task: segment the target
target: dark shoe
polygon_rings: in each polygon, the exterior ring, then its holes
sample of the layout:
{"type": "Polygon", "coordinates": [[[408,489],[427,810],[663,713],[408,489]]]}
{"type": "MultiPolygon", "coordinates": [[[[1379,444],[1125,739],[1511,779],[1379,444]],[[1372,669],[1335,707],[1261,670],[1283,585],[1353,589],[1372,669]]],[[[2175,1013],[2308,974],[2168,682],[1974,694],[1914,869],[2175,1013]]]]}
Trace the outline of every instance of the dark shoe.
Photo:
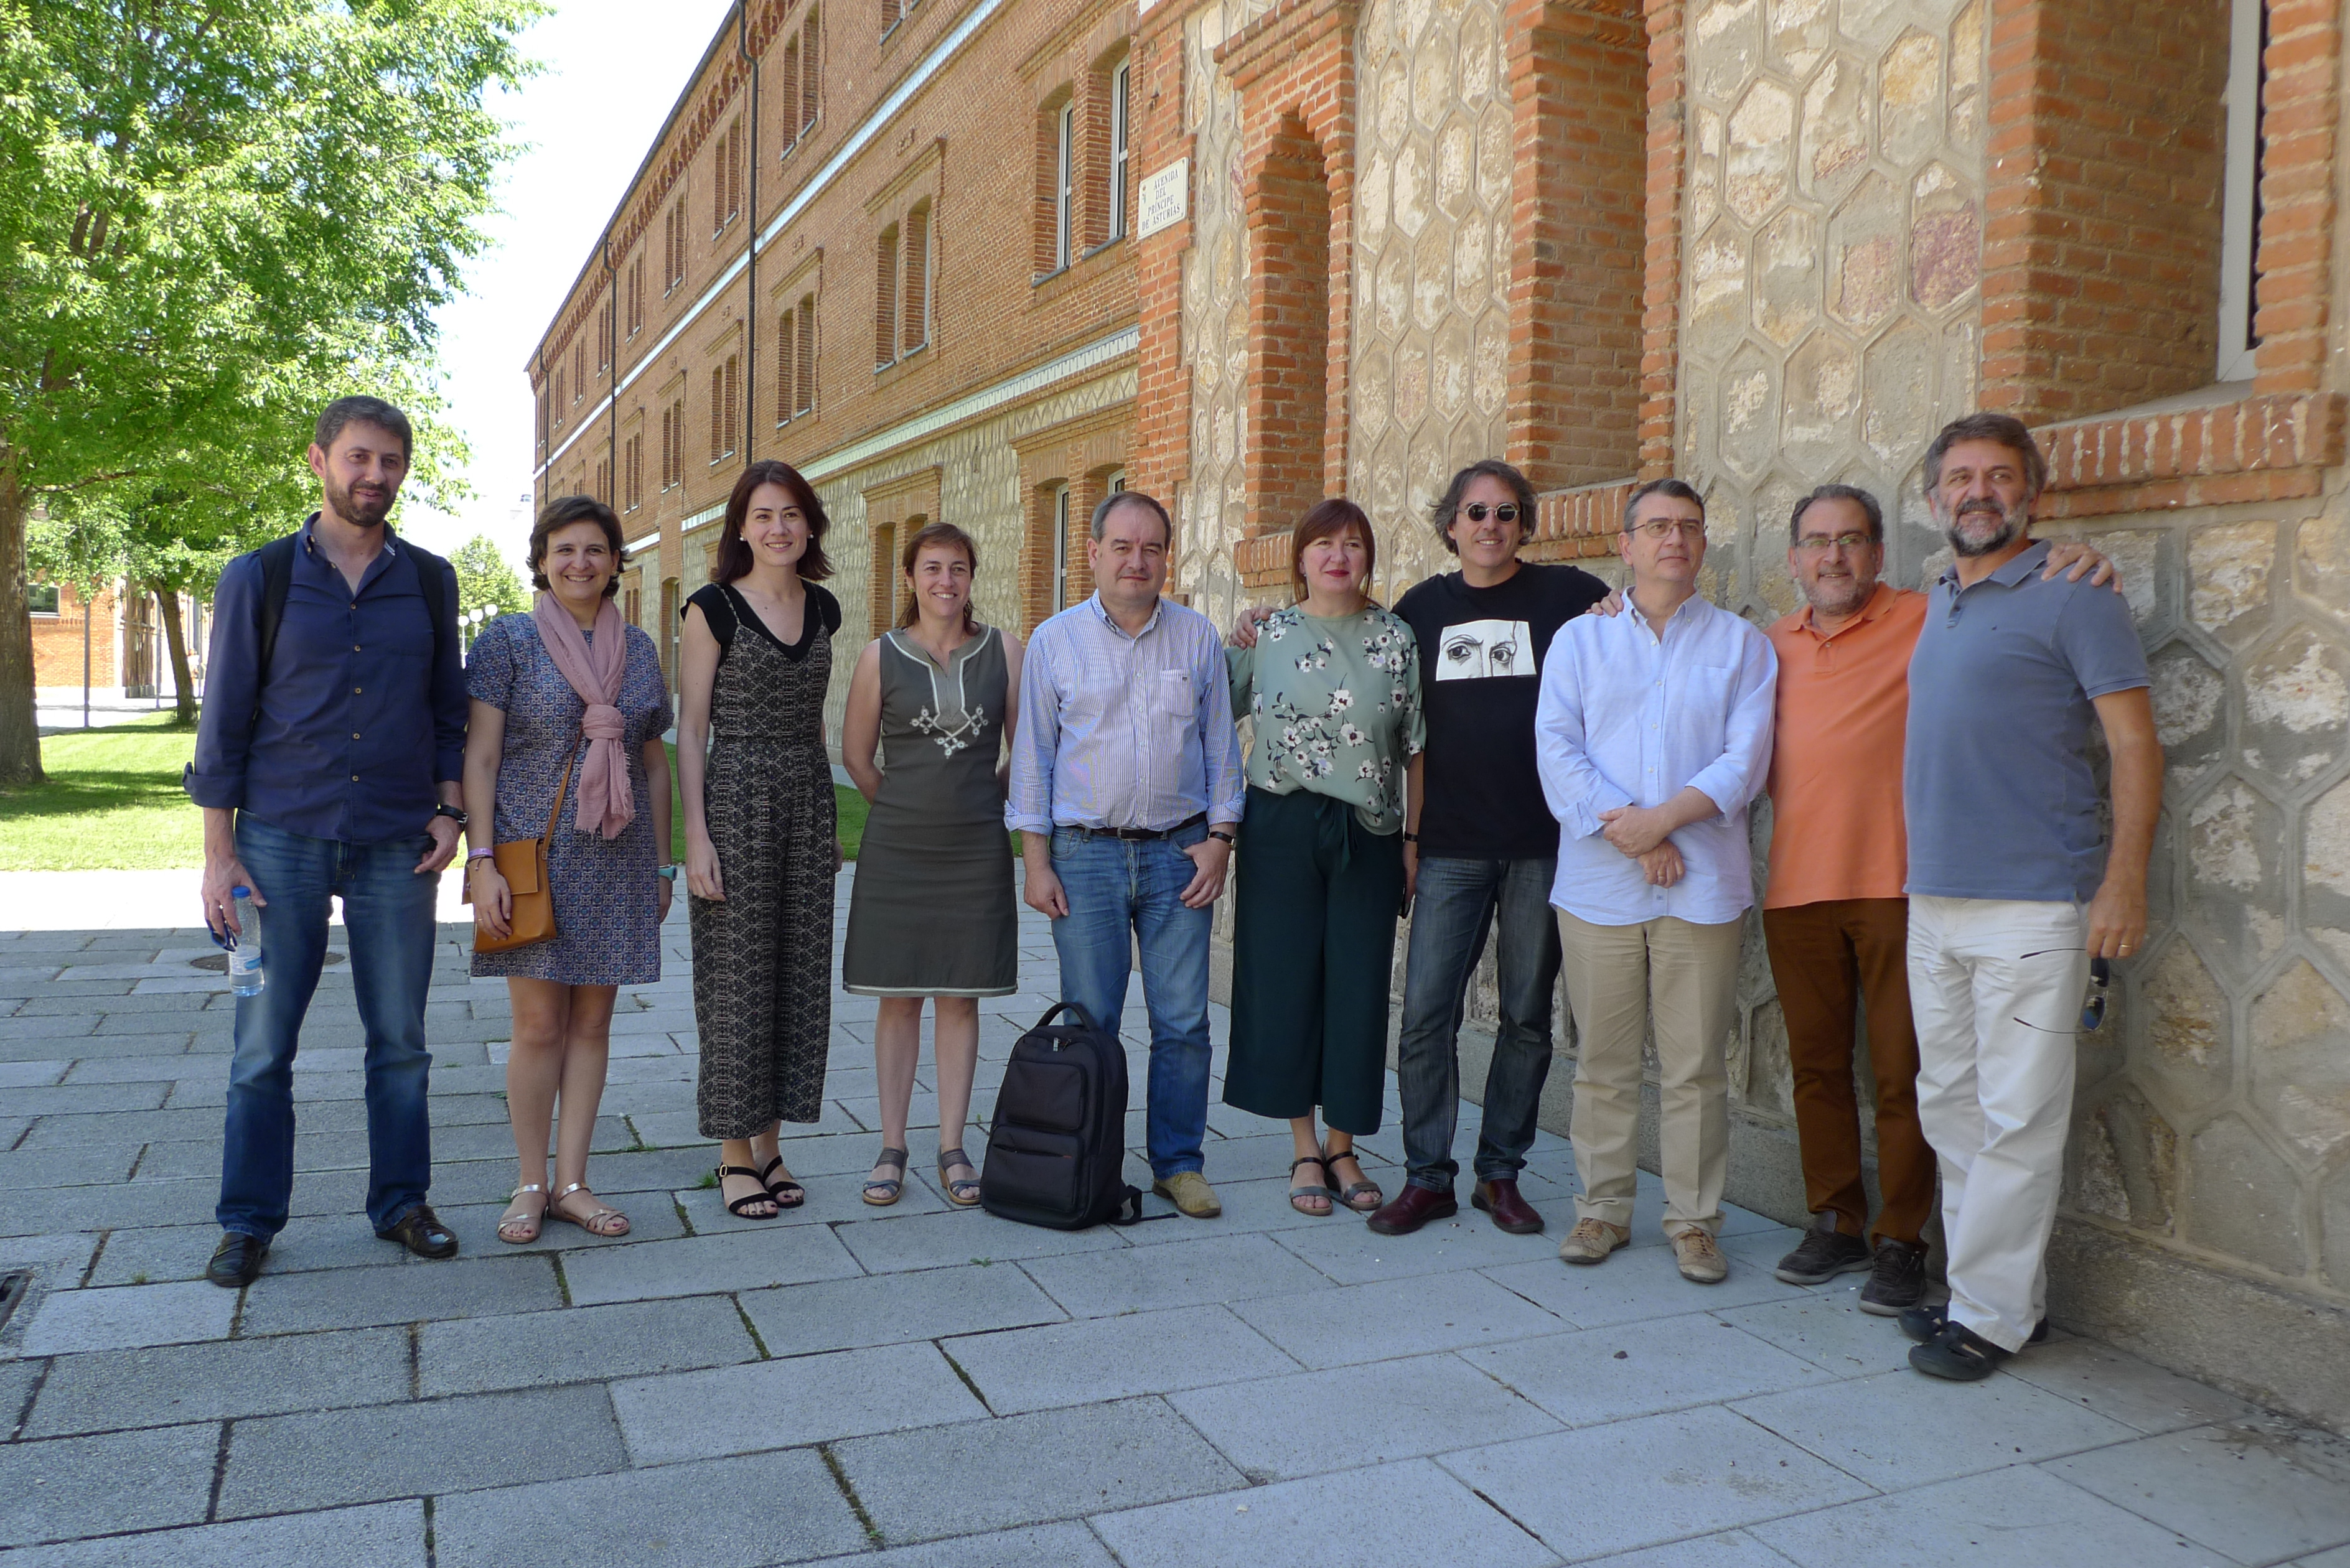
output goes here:
{"type": "Polygon", "coordinates": [[[1880,1316],[1894,1316],[1922,1303],[1927,1282],[1926,1270],[1927,1251],[1925,1247],[1884,1238],[1877,1245],[1869,1278],[1859,1293],[1857,1305],[1862,1312],[1880,1316]]]}
{"type": "Polygon", "coordinates": [[[265,1240],[244,1232],[224,1231],[206,1267],[205,1278],[223,1288],[235,1289],[250,1284],[259,1274],[270,1243],[265,1240]]]}
{"type": "Polygon", "coordinates": [[[1822,1211],[1797,1247],[1779,1262],[1773,1272],[1778,1280],[1793,1284],[1807,1286],[1822,1284],[1841,1274],[1869,1269],[1872,1254],[1864,1238],[1844,1234],[1836,1230],[1837,1216],[1832,1211],[1822,1211]]]}
{"type": "Polygon", "coordinates": [[[377,1232],[380,1239],[396,1241],[419,1257],[438,1260],[454,1256],[459,1249],[456,1236],[439,1221],[429,1205],[419,1204],[405,1214],[390,1228],[377,1232]]]}
{"type": "Polygon", "coordinates": [[[1928,1375],[1953,1381],[1970,1382],[1986,1378],[2013,1354],[1984,1339],[1955,1322],[1949,1322],[1939,1337],[1913,1347],[1908,1358],[1912,1367],[1928,1375]]]}
{"type": "Polygon", "coordinates": [[[1434,1220],[1457,1215],[1458,1204],[1450,1189],[1440,1191],[1408,1182],[1397,1198],[1370,1215],[1366,1222],[1369,1231],[1385,1235],[1406,1235],[1434,1220]]]}
{"type": "Polygon", "coordinates": [[[1544,1228],[1543,1217],[1523,1198],[1516,1179],[1505,1178],[1479,1181],[1472,1189],[1471,1205],[1475,1210],[1488,1213],[1498,1229],[1512,1234],[1539,1233],[1544,1228]]]}
{"type": "MultiPolygon", "coordinates": [[[[1899,1312],[1898,1318],[1898,1327],[1905,1336],[1922,1345],[1932,1342],[1942,1334],[1949,1323],[1947,1303],[1922,1303],[1899,1312]]],[[[2048,1338],[2049,1325],[2044,1317],[2033,1328],[2027,1344],[2042,1344],[2048,1338]]]]}

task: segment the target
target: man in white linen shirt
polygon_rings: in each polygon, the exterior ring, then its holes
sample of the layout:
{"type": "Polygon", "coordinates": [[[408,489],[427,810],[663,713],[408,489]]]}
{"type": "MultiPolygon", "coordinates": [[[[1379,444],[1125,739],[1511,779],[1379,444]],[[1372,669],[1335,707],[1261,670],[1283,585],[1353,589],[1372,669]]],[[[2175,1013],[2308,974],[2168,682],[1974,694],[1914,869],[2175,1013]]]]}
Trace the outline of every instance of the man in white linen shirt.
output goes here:
{"type": "Polygon", "coordinates": [[[1560,629],[1545,661],[1536,723],[1539,770],[1549,806],[1563,826],[1552,903],[1558,911],[1565,982],[1579,1039],[1570,1133],[1583,1189],[1562,1261],[1596,1265],[1630,1239],[1644,1036],[1652,1019],[1659,1059],[1664,1228],[1685,1279],[1720,1282],[1728,1268],[1717,1243],[1728,1147],[1725,1039],[1732,1029],[1745,911],[1753,899],[1746,810],[1768,774],[1777,659],[1762,630],[1696,593],[1706,547],[1703,502],[1686,482],[1664,478],[1638,486],[1628,501],[1618,547],[1633,579],[1623,615],[1577,618],[1560,629]]]}
{"type": "Polygon", "coordinates": [[[1172,526],[1163,506],[1130,490],[1111,494],[1093,513],[1088,556],[1097,592],[1036,627],[1024,657],[1005,819],[1022,836],[1027,904],[1052,918],[1063,997],[1111,1033],[1118,1030],[1136,944],[1151,1031],[1147,1128],[1154,1189],[1191,1218],[1215,1218],[1222,1207],[1201,1172],[1211,1055],[1208,1018],[1211,908],[1222,889],[1244,791],[1221,639],[1204,616],[1162,598],[1172,526]]]}

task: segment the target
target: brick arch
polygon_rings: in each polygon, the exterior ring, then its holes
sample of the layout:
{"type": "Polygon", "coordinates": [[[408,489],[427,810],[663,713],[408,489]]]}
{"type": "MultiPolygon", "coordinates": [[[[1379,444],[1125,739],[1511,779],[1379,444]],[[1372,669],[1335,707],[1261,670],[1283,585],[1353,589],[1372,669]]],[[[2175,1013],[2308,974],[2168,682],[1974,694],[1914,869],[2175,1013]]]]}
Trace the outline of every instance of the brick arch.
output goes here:
{"type": "MultiPolygon", "coordinates": [[[[1239,91],[1242,156],[1241,194],[1248,252],[1249,447],[1258,454],[1244,480],[1244,526],[1252,537],[1284,531],[1305,504],[1344,488],[1347,453],[1347,407],[1351,347],[1356,89],[1353,41],[1357,7],[1347,0],[1284,0],[1216,49],[1215,59],[1239,91]]],[[[1264,570],[1252,558],[1236,563],[1253,585],[1264,570]]]]}

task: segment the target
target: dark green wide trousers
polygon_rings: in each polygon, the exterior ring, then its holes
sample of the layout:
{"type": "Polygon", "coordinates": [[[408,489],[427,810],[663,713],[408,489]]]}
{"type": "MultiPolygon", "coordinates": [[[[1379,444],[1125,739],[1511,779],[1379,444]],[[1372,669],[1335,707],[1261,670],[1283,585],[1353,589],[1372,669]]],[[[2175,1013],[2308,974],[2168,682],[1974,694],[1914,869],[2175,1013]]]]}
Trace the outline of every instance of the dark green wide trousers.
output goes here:
{"type": "Polygon", "coordinates": [[[1232,1031],[1223,1100],[1236,1108],[1281,1120],[1307,1116],[1320,1106],[1328,1127],[1357,1137],[1380,1128],[1392,957],[1403,886],[1401,837],[1364,830],[1349,804],[1308,791],[1279,795],[1252,786],[1238,836],[1232,1031]]]}

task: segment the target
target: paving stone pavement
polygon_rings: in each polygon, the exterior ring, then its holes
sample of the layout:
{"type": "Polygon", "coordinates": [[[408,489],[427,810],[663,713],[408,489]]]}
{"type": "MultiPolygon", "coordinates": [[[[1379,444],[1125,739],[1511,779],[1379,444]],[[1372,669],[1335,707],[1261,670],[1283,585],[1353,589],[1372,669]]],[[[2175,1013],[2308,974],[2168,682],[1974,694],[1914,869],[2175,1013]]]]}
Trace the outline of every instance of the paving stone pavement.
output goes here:
{"type": "MultiPolygon", "coordinates": [[[[1596,1270],[1555,1261],[1575,1185],[1564,1140],[1544,1134],[1523,1182],[1551,1232],[1510,1238],[1473,1213],[1401,1240],[1288,1208],[1285,1129],[1216,1106],[1206,1156],[1227,1214],[1194,1223],[1153,1199],[1147,1224],[1070,1234],[1021,1227],[948,1205],[931,1171],[935,1133],[918,1127],[905,1200],[877,1210],[858,1199],[877,1144],[869,1001],[838,994],[826,1114],[785,1145],[810,1201],[776,1222],[732,1219],[701,1183],[713,1155],[693,1131],[694,1039],[684,929],[669,927],[665,979],[623,994],[590,1177],[636,1227],[616,1242],[558,1225],[528,1248],[498,1244],[494,1222],[514,1179],[501,1089],[509,1013],[503,983],[468,979],[460,928],[444,926],[432,996],[437,1206],[463,1241],[458,1261],[424,1263],[371,1237],[359,1212],[366,1167],[360,1044],[347,965],[328,971],[297,1066],[296,1214],[253,1288],[231,1294],[206,1284],[232,999],[190,961],[210,949],[190,930],[0,931],[0,1271],[30,1280],[0,1342],[0,1568],[340,1564],[352,1568],[511,1568],[574,1563],[749,1568],[797,1562],[903,1568],[1527,1566],[1567,1561],[1669,1568],[2350,1564],[2350,1444],[2061,1332],[1981,1386],[1950,1386],[1909,1373],[1895,1327],[1856,1312],[1854,1284],[1794,1289],[1768,1272],[1795,1232],[1738,1210],[1724,1228],[1731,1278],[1712,1289],[1679,1281],[1656,1227],[1660,1195],[1644,1176],[1635,1246],[1596,1270]]],[[[985,1004],[978,1109],[988,1106],[1011,1044],[1046,1005],[1055,971],[1048,929],[1023,912],[1023,993],[985,1004]]],[[[1364,1143],[1373,1180],[1399,1181],[1392,1084],[1388,1130],[1364,1143]]],[[[1122,1025],[1141,1085],[1148,1035],[1138,986],[1122,1025]]],[[[927,1063],[914,1119],[936,1116],[927,1063]]]]}

